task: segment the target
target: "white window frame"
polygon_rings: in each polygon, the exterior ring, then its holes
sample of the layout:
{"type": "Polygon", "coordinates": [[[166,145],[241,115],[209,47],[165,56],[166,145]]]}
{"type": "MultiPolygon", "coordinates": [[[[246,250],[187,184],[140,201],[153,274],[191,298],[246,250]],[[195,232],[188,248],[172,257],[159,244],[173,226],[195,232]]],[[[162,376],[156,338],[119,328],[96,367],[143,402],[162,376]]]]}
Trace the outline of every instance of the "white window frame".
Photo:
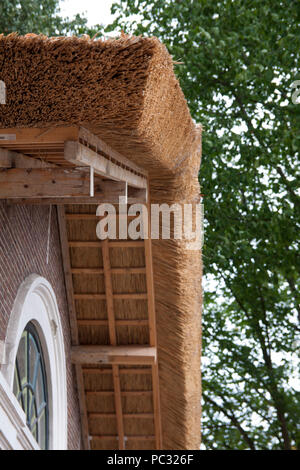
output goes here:
{"type": "MultiPolygon", "coordinates": [[[[23,282],[18,291],[10,317],[4,347],[3,363],[1,368],[0,389],[0,394],[4,400],[5,391],[10,404],[14,407],[17,414],[22,417],[23,421],[15,420],[15,431],[14,438],[10,439],[11,433],[6,432],[5,428],[0,430],[0,445],[4,448],[7,441],[7,448],[11,447],[10,441],[16,442],[15,435],[20,436],[24,430],[24,422],[25,414],[13,394],[13,387],[15,363],[18,347],[23,331],[28,323],[32,322],[37,330],[42,347],[47,378],[49,406],[49,449],[58,450],[67,450],[67,392],[66,369],[66,360],[62,327],[55,294],[49,282],[44,278],[33,273],[23,282]]],[[[34,448],[40,448],[32,436],[27,439],[34,444],[34,448]]],[[[0,418],[3,413],[3,405],[0,398],[0,418]]],[[[31,435],[30,430],[26,428],[26,436],[31,435]]]]}

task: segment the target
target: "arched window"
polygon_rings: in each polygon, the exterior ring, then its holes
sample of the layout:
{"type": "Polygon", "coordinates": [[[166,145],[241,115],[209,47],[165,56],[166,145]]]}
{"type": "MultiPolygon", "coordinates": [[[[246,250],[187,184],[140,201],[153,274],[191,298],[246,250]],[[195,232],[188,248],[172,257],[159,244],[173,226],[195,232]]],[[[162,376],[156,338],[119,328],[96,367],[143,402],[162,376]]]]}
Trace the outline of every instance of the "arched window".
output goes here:
{"type": "Polygon", "coordinates": [[[1,370],[6,381],[16,402],[25,413],[27,426],[31,431],[38,444],[39,448],[61,450],[67,449],[67,396],[66,363],[62,325],[55,294],[51,286],[47,280],[33,273],[20,286],[11,314],[5,340],[5,353],[6,361],[1,370]]]}
{"type": "Polygon", "coordinates": [[[33,323],[29,322],[24,330],[19,343],[15,364],[13,390],[14,394],[25,413],[27,425],[35,438],[41,449],[48,449],[49,423],[49,411],[47,381],[44,359],[41,345],[37,331],[33,323]]]}

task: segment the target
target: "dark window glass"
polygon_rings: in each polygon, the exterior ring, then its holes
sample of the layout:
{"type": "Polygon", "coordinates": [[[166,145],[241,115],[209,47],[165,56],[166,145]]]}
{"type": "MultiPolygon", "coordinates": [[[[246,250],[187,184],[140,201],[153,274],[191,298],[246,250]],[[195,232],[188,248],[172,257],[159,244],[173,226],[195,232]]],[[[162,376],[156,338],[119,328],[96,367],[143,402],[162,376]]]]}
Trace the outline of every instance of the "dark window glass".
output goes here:
{"type": "Polygon", "coordinates": [[[49,421],[48,415],[49,415],[46,377],[45,368],[41,345],[39,339],[36,329],[32,323],[28,323],[22,335],[18,349],[15,366],[13,391],[26,415],[27,425],[38,443],[42,449],[48,449],[49,421]]]}

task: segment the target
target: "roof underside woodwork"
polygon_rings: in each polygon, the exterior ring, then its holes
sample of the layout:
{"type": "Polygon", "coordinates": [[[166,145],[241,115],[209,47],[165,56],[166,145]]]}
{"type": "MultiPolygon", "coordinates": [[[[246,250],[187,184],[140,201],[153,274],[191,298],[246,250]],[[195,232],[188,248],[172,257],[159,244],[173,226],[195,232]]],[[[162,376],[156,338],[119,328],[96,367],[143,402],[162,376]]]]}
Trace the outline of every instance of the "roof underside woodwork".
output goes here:
{"type": "Polygon", "coordinates": [[[152,281],[146,279],[151,273],[151,261],[145,240],[139,243],[124,240],[120,241],[101,241],[96,239],[96,225],[100,219],[95,216],[97,205],[68,205],[59,209],[61,230],[65,230],[68,246],[68,262],[71,275],[68,287],[71,302],[74,307],[74,326],[77,331],[72,357],[82,377],[85,399],[84,405],[86,416],[85,447],[95,449],[161,449],[158,374],[155,352],[156,348],[155,319],[152,304],[152,281]]]}
{"type": "Polygon", "coordinates": [[[159,390],[155,310],[151,246],[150,240],[126,240],[102,241],[97,238],[96,227],[100,219],[95,213],[100,202],[114,203],[118,213],[118,198],[125,195],[128,202],[145,202],[148,189],[147,173],[109,147],[100,139],[83,128],[65,127],[53,129],[10,129],[0,130],[0,198],[13,203],[56,204],[57,208],[70,319],[72,342],[71,358],[75,368],[79,395],[83,442],[86,449],[156,449],[162,448],[162,441],[159,390]],[[90,195],[90,181],[89,166],[94,170],[94,196],[90,195]]]}
{"type": "MultiPolygon", "coordinates": [[[[114,176],[122,174],[127,188],[128,202],[151,199],[151,204],[198,203],[200,191],[198,177],[201,155],[201,128],[194,123],[173,68],[173,60],[165,47],[157,39],[128,36],[106,40],[90,40],[86,38],[50,38],[32,35],[24,37],[13,34],[0,37],[1,79],[7,86],[7,104],[1,108],[0,137],[0,167],[12,162],[11,168],[31,168],[30,160],[34,168],[53,165],[59,168],[81,168],[85,159],[95,160],[95,149],[100,163],[94,171],[96,178],[112,181],[114,176]],[[107,152],[102,144],[77,140],[79,126],[94,134],[118,154],[107,152]],[[65,142],[78,142],[75,163],[72,154],[65,159],[65,142]],[[142,176],[140,169],[147,170],[150,192],[135,184],[142,176]],[[16,141],[4,140],[5,133],[16,134],[16,141]],[[128,160],[139,167],[137,173],[128,167],[128,160]],[[129,159],[121,164],[119,154],[129,159]],[[125,180],[129,170],[132,181],[125,180]],[[104,166],[107,175],[101,174],[104,166]]],[[[109,248],[116,333],[120,346],[125,334],[131,346],[138,335],[152,347],[157,331],[157,353],[159,365],[159,400],[151,388],[158,378],[149,366],[119,365],[120,390],[126,447],[142,448],[153,446],[152,427],[146,435],[130,428],[137,423],[142,426],[150,425],[150,414],[160,409],[163,449],[195,449],[200,447],[201,388],[200,367],[201,343],[201,250],[190,251],[185,240],[160,240],[153,240],[152,245],[124,247],[115,245],[109,248]],[[143,250],[152,253],[155,302],[151,295],[149,269],[146,264],[127,263],[126,253],[133,254],[138,261],[143,250]],[[137,395],[142,399],[143,409],[130,408],[137,395]],[[149,328],[153,317],[151,303],[155,305],[156,329],[149,328]],[[128,291],[122,280],[132,280],[136,289],[128,291]],[[138,387],[132,391],[127,382],[132,378],[138,387]],[[135,317],[128,313],[129,305],[135,306],[135,317]],[[121,305],[125,308],[123,317],[119,317],[121,305]]],[[[72,268],[65,268],[66,283],[76,292],[70,302],[70,311],[80,337],[85,333],[102,341],[98,334],[109,330],[108,317],[100,315],[83,316],[81,308],[105,304],[107,286],[92,291],[78,290],[78,280],[101,283],[105,278],[104,267],[93,263],[85,265],[80,262],[87,252],[96,259],[99,247],[79,237],[76,242],[65,233],[66,252],[72,256],[72,268]]],[[[114,399],[112,365],[102,366],[76,364],[84,438],[87,443],[92,424],[87,421],[86,406],[93,426],[99,425],[99,410],[90,411],[91,401],[107,402],[106,417],[111,424],[117,403],[114,399]],[[84,383],[91,388],[86,403],[84,383]]],[[[87,224],[96,224],[95,212],[88,205],[106,201],[96,195],[95,183],[95,197],[49,198],[11,199],[9,203],[36,204],[58,204],[58,213],[66,204],[82,206],[80,211],[71,213],[67,206],[65,231],[78,224],[84,229],[87,224]],[[79,212],[86,215],[80,221],[79,212]]],[[[108,435],[89,444],[114,448],[119,443],[108,435]]],[[[161,434],[160,427],[155,420],[155,434],[161,434]]],[[[118,195],[127,194],[121,188],[118,195]]],[[[118,435],[116,421],[114,436],[118,435]]]]}

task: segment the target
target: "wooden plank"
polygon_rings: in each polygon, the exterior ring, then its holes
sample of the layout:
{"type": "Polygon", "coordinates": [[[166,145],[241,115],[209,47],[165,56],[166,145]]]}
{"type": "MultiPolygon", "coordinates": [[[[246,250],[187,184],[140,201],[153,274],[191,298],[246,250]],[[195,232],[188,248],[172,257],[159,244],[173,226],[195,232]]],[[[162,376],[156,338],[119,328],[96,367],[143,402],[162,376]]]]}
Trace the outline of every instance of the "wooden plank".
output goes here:
{"type": "MultiPolygon", "coordinates": [[[[6,201],[10,204],[40,205],[51,205],[49,204],[58,205],[93,205],[97,206],[100,204],[104,203],[119,204],[119,196],[115,195],[110,198],[104,194],[102,195],[95,194],[94,197],[79,196],[75,197],[68,197],[38,198],[15,198],[6,198],[6,201]]],[[[141,201],[137,199],[133,198],[132,199],[128,198],[128,204],[140,203],[141,201]]]]}
{"type": "Polygon", "coordinates": [[[123,268],[113,268],[111,269],[111,273],[115,275],[116,274],[120,275],[127,274],[145,274],[145,268],[143,267],[129,268],[131,267],[125,267],[123,268]]]}
{"type": "Polygon", "coordinates": [[[77,300],[106,300],[106,294],[74,294],[74,299],[77,300]]]}
{"type": "Polygon", "coordinates": [[[88,420],[87,413],[86,403],[86,399],[83,375],[82,366],[81,364],[75,364],[75,369],[77,389],[79,402],[79,407],[80,419],[81,427],[82,439],[84,450],[90,450],[90,440],[88,420]]]}
{"type": "MultiPolygon", "coordinates": [[[[125,241],[114,241],[110,240],[109,243],[109,248],[137,248],[145,246],[143,241],[135,241],[131,240],[125,241]]],[[[102,244],[104,241],[99,239],[98,241],[72,241],[74,240],[69,241],[69,246],[74,248],[78,248],[82,247],[87,248],[101,248],[102,244]]]]}
{"type": "MultiPolygon", "coordinates": [[[[74,219],[90,219],[101,220],[101,217],[96,216],[97,205],[104,203],[110,203],[119,206],[120,198],[124,196],[126,188],[126,184],[124,182],[120,182],[105,180],[99,180],[98,177],[95,187],[96,191],[97,191],[93,197],[83,195],[72,197],[66,197],[62,196],[58,197],[33,197],[29,198],[20,197],[6,198],[7,201],[12,204],[23,204],[46,205],[52,204],[59,205],[76,205],[81,204],[95,205],[95,214],[84,214],[89,217],[74,217],[74,219]]],[[[133,188],[132,197],[128,198],[128,204],[141,203],[140,195],[140,191],[133,188]]],[[[59,171],[67,171],[72,172],[74,168],[64,168],[64,169],[56,167],[59,171]]],[[[73,218],[71,213],[67,215],[68,220],[73,218]]],[[[86,191],[90,189],[88,184],[86,187],[86,191]]],[[[117,214],[117,221],[119,217],[117,214]]]]}
{"type": "Polygon", "coordinates": [[[114,307],[113,302],[113,294],[111,274],[110,269],[111,269],[110,264],[110,259],[108,241],[106,240],[102,242],[102,253],[104,273],[105,283],[106,302],[108,319],[109,329],[110,344],[116,347],[117,341],[115,323],[114,307]]]}
{"type": "MultiPolygon", "coordinates": [[[[147,435],[144,436],[140,435],[139,436],[129,435],[130,436],[126,436],[126,440],[145,441],[153,441],[155,440],[155,436],[147,435]]],[[[90,437],[93,439],[106,440],[114,440],[112,439],[118,440],[118,436],[112,435],[98,435],[94,434],[90,437]]]]}
{"type": "Polygon", "coordinates": [[[103,268],[72,268],[71,270],[72,274],[76,275],[80,274],[79,275],[83,274],[84,275],[91,275],[89,274],[95,275],[104,274],[104,272],[103,268]]]}
{"type": "MultiPolygon", "coordinates": [[[[79,197],[89,197],[90,186],[89,179],[89,175],[86,169],[72,168],[67,169],[57,168],[2,168],[0,171],[0,199],[23,198],[55,198],[62,197],[66,198],[79,197]]],[[[117,196],[122,196],[124,193],[124,184],[109,183],[98,180],[95,184],[95,198],[101,197],[102,201],[117,196]]]]}
{"type": "Polygon", "coordinates": [[[109,243],[109,248],[139,248],[144,247],[144,241],[142,240],[120,240],[114,241],[110,240],[109,243]]]}
{"type": "MultiPolygon", "coordinates": [[[[152,369],[153,368],[150,367],[146,368],[119,368],[119,374],[122,375],[149,375],[152,373],[152,369]]],[[[104,368],[98,368],[84,367],[82,372],[89,374],[110,375],[112,374],[112,370],[111,368],[107,368],[103,369],[104,368]]]]}
{"type": "MultiPolygon", "coordinates": [[[[110,342],[112,346],[116,346],[117,344],[116,328],[113,299],[113,293],[111,273],[110,253],[109,250],[108,240],[105,240],[102,244],[102,252],[104,272],[105,281],[106,299],[110,342]]],[[[112,369],[114,388],[115,409],[116,411],[117,423],[119,442],[119,450],[125,450],[123,415],[121,397],[121,393],[119,371],[119,367],[113,364],[112,369]]]]}
{"type": "MultiPolygon", "coordinates": [[[[104,218],[106,216],[99,216],[95,214],[85,213],[79,214],[81,213],[67,213],[66,216],[67,220],[100,220],[104,218]]],[[[117,212],[116,216],[118,221],[119,218],[126,218],[124,217],[125,215],[128,219],[132,219],[136,218],[136,216],[132,216],[125,214],[118,214],[117,212]]]]}
{"type": "Polygon", "coordinates": [[[122,167],[100,154],[80,143],[75,141],[67,141],[64,145],[64,156],[66,160],[73,163],[74,165],[79,166],[86,165],[94,168],[94,172],[101,175],[117,181],[123,181],[134,187],[147,189],[147,180],[144,176],[140,176],[129,170],[122,167]]]}
{"type": "MultiPolygon", "coordinates": [[[[133,268],[127,267],[123,267],[125,268],[111,268],[111,274],[117,275],[132,274],[145,274],[146,270],[146,268],[142,267],[133,268]]],[[[93,275],[104,274],[104,269],[102,268],[73,268],[72,270],[72,274],[93,275]]]]}
{"type": "Polygon", "coordinates": [[[134,345],[122,346],[109,346],[103,345],[99,346],[87,345],[82,346],[73,346],[71,352],[71,361],[75,364],[91,364],[95,363],[112,364],[134,364],[145,365],[154,364],[156,360],[156,348],[148,346],[138,346],[134,345]]]}
{"type": "MultiPolygon", "coordinates": [[[[145,293],[126,293],[122,294],[114,294],[114,299],[123,300],[142,300],[147,299],[147,294],[145,293]]],[[[106,298],[106,294],[74,294],[75,301],[76,300],[105,300],[106,298]]]]}
{"type": "MultiPolygon", "coordinates": [[[[140,319],[136,320],[132,320],[128,319],[129,320],[115,320],[115,323],[117,327],[122,326],[132,326],[130,327],[148,326],[148,320],[140,319]]],[[[77,319],[78,326],[108,326],[108,320],[90,319],[79,319],[78,321],[77,319]]]]}
{"type": "Polygon", "coordinates": [[[64,207],[57,207],[58,222],[59,228],[63,265],[65,282],[68,305],[69,309],[69,313],[71,332],[71,339],[73,345],[79,345],[77,322],[76,313],[76,309],[74,297],[73,284],[71,270],[71,265],[68,244],[67,227],[66,229],[65,211],[64,207]]]}
{"type": "MultiPolygon", "coordinates": [[[[124,419],[153,419],[154,416],[153,413],[125,413],[127,414],[123,414],[124,419]]],[[[117,417],[115,413],[109,413],[93,412],[89,412],[88,414],[89,418],[101,418],[99,419],[106,418],[111,418],[116,419],[116,417],[117,417]]]]}
{"type": "MultiPolygon", "coordinates": [[[[74,298],[73,285],[72,279],[70,258],[69,253],[67,233],[65,215],[65,211],[63,207],[57,207],[58,220],[62,255],[64,274],[67,298],[70,322],[72,345],[79,345],[78,331],[76,317],[76,310],[74,298]]],[[[83,445],[86,450],[90,450],[89,434],[85,396],[82,369],[81,365],[76,365],[75,370],[79,401],[79,406],[81,421],[82,435],[83,445]]]]}
{"type": "Polygon", "coordinates": [[[116,411],[117,425],[119,441],[119,450],[125,450],[124,430],[123,415],[121,396],[120,378],[119,373],[119,369],[118,365],[113,365],[112,368],[113,375],[114,391],[115,409],[116,411]]]}
{"type": "MultiPolygon", "coordinates": [[[[148,397],[152,397],[152,391],[148,390],[142,390],[138,391],[121,391],[121,396],[124,397],[132,397],[139,398],[148,397]]],[[[97,396],[101,397],[104,396],[110,396],[114,395],[114,390],[100,390],[96,391],[92,390],[86,390],[86,395],[89,396],[97,396]]]]}
{"type": "Polygon", "coordinates": [[[79,130],[77,126],[67,126],[61,127],[34,128],[14,128],[0,129],[0,143],[2,148],[7,144],[13,145],[16,144],[21,145],[34,143],[38,144],[43,143],[63,143],[67,140],[76,140],[78,137],[79,130]],[[7,138],[1,138],[1,134],[7,136],[7,138]]]}
{"type": "Polygon", "coordinates": [[[154,418],[155,429],[156,443],[157,450],[162,449],[162,437],[161,418],[160,397],[159,378],[158,363],[156,362],[152,367],[152,378],[153,396],[154,418]]]}

